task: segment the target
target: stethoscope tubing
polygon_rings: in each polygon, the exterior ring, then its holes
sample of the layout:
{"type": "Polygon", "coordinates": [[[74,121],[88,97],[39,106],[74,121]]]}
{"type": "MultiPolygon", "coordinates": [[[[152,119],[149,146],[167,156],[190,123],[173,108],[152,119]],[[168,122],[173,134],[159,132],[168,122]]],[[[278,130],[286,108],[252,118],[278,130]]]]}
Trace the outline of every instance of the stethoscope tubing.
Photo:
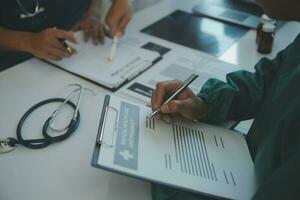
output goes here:
{"type": "Polygon", "coordinates": [[[64,98],[51,98],[40,102],[31,107],[21,118],[18,124],[16,133],[17,137],[15,140],[11,140],[10,145],[17,145],[19,144],[31,149],[38,149],[47,147],[49,145],[54,142],[58,142],[63,140],[69,137],[77,128],[80,122],[80,114],[78,110],[76,118],[72,118],[69,123],[68,128],[65,133],[62,134],[57,136],[50,136],[48,133],[51,117],[48,118],[45,122],[43,126],[42,135],[43,133],[44,138],[40,139],[24,139],[22,135],[22,129],[23,125],[30,114],[31,114],[37,109],[45,105],[50,103],[61,102],[65,102],[70,106],[76,111],[76,105],[72,102],[69,100],[65,101],[67,100],[64,98]]]}

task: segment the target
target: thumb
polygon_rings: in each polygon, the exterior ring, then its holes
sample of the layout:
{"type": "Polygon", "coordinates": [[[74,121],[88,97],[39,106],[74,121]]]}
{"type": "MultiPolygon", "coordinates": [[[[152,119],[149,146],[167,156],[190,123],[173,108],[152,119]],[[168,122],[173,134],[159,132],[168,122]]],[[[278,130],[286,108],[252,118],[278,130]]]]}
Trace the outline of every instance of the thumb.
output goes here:
{"type": "Polygon", "coordinates": [[[120,19],[118,18],[120,17],[113,16],[110,10],[106,17],[105,21],[106,27],[106,32],[107,30],[109,34],[112,38],[114,35],[112,34],[116,32],[117,25],[120,19]]]}
{"type": "Polygon", "coordinates": [[[124,16],[124,18],[123,16],[119,23],[115,29],[115,32],[111,33],[114,35],[119,34],[122,34],[119,36],[122,36],[124,34],[126,27],[129,22],[130,19],[128,17],[124,16]]]}
{"type": "Polygon", "coordinates": [[[163,105],[162,104],[161,111],[161,112],[166,113],[176,113],[180,112],[179,113],[184,111],[187,103],[185,100],[173,100],[168,103],[163,105]]]}

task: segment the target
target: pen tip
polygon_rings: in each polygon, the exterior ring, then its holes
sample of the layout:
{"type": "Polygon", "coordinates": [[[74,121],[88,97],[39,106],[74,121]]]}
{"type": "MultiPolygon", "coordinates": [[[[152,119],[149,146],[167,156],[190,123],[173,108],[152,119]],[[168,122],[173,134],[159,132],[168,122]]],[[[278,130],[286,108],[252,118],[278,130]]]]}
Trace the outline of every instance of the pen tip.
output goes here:
{"type": "Polygon", "coordinates": [[[67,51],[69,55],[70,53],[70,56],[73,52],[73,50],[69,47],[67,47],[67,51]]]}
{"type": "Polygon", "coordinates": [[[112,63],[113,59],[109,57],[107,58],[107,62],[112,63]]]}

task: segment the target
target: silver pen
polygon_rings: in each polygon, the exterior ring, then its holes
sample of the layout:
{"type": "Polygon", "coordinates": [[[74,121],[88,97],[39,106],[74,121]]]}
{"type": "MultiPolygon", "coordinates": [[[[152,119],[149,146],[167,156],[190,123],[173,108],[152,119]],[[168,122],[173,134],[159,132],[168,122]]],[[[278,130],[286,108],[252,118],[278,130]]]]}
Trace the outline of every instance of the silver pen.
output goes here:
{"type": "MultiPolygon", "coordinates": [[[[198,76],[199,75],[193,74],[191,76],[179,85],[176,91],[165,101],[162,105],[164,105],[168,103],[172,100],[178,95],[194,81],[198,76]]],[[[159,108],[154,111],[148,116],[148,120],[152,118],[158,113],[161,111],[161,106],[159,108]]]]}

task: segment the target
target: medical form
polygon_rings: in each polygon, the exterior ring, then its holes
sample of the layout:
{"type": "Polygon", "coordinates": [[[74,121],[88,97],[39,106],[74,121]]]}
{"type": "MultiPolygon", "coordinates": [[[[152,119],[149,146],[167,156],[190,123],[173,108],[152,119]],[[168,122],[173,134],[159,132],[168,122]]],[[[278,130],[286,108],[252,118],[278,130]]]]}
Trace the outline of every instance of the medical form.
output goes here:
{"type": "Polygon", "coordinates": [[[136,40],[143,40],[135,36],[135,34],[130,34],[130,36],[125,36],[119,40],[116,54],[112,62],[108,61],[108,57],[110,56],[111,45],[113,40],[105,36],[105,44],[95,46],[92,41],[83,42],[83,32],[77,32],[75,36],[79,41],[78,45],[71,44],[78,52],[71,57],[58,61],[48,61],[63,69],[99,84],[109,89],[114,90],[118,89],[125,82],[132,79],[151,66],[156,59],[161,56],[156,52],[152,51],[136,46],[136,40]]]}
{"type": "Polygon", "coordinates": [[[244,136],[236,132],[231,131],[227,129],[201,123],[190,122],[181,120],[176,120],[171,124],[167,124],[155,118],[150,120],[146,117],[152,112],[150,108],[145,106],[126,101],[115,96],[106,96],[104,105],[93,157],[92,165],[100,168],[138,178],[167,185],[185,190],[196,192],[219,197],[223,197],[233,199],[250,199],[255,192],[256,188],[256,181],[253,162],[250,156],[244,136]]]}

